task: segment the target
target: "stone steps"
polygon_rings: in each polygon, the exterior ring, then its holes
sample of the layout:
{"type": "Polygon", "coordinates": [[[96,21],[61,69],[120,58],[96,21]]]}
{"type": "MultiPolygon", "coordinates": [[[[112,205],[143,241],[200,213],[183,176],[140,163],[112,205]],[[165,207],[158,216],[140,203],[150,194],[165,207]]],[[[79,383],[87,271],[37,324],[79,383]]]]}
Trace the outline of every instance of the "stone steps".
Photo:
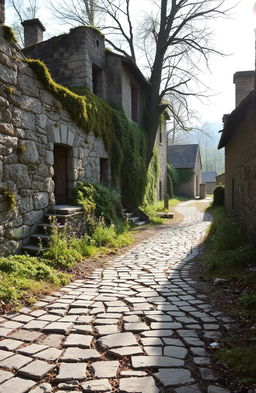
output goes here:
{"type": "Polygon", "coordinates": [[[141,220],[140,217],[139,217],[132,212],[128,212],[125,208],[123,211],[123,217],[127,219],[128,222],[132,225],[137,226],[141,226],[146,224],[146,221],[141,220]]]}
{"type": "Polygon", "coordinates": [[[22,249],[23,252],[34,255],[47,251],[49,242],[51,237],[50,235],[52,228],[54,222],[58,225],[58,230],[63,230],[66,223],[71,221],[77,214],[81,214],[82,208],[77,206],[61,205],[57,205],[50,208],[44,216],[44,222],[38,224],[35,232],[30,237],[31,243],[23,246],[22,249]]]}

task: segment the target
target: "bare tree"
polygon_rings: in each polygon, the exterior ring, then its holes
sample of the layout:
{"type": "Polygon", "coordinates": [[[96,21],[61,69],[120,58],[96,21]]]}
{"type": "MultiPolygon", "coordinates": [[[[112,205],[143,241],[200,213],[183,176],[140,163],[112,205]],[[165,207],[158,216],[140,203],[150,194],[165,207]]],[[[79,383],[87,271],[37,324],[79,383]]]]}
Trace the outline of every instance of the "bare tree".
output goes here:
{"type": "Polygon", "coordinates": [[[15,17],[12,26],[14,29],[17,35],[19,40],[22,44],[24,47],[24,42],[23,27],[21,26],[21,22],[28,19],[32,19],[36,18],[38,11],[39,11],[38,0],[8,0],[7,5],[7,7],[12,9],[14,11],[15,17]]]}
{"type": "Polygon", "coordinates": [[[106,13],[111,23],[103,26],[107,41],[117,51],[135,61],[138,47],[143,51],[147,64],[150,86],[147,96],[146,108],[147,112],[147,123],[145,124],[148,136],[148,144],[147,165],[150,163],[160,116],[168,106],[174,116],[178,117],[172,104],[174,99],[188,109],[188,97],[193,96],[203,97],[203,93],[192,91],[190,86],[200,82],[198,65],[203,59],[208,66],[208,58],[210,53],[221,54],[211,44],[210,37],[211,33],[207,25],[208,21],[218,17],[223,17],[227,14],[229,9],[225,8],[226,0],[164,0],[154,1],[151,13],[146,15],[139,31],[140,40],[135,40],[133,29],[134,23],[131,16],[130,7],[130,0],[101,0],[98,6],[101,11],[106,13]],[[120,49],[116,42],[116,36],[123,41],[120,49]]]}
{"type": "Polygon", "coordinates": [[[51,7],[55,16],[62,21],[64,20],[65,22],[74,26],[78,24],[82,25],[86,25],[95,26],[96,22],[95,16],[97,7],[97,0],[62,0],[61,2],[56,4],[51,1],[51,7]]]}

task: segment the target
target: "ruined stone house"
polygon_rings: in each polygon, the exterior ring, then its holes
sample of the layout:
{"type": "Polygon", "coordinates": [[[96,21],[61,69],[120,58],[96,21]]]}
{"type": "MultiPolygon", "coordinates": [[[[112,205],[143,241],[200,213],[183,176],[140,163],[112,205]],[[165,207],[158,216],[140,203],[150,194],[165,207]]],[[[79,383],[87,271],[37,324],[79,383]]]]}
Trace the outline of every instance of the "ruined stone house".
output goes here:
{"type": "MultiPolygon", "coordinates": [[[[0,25],[0,256],[18,252],[29,240],[29,236],[35,231],[37,224],[41,222],[45,213],[51,205],[69,203],[69,197],[77,181],[90,181],[109,185],[110,168],[109,158],[102,139],[91,133],[87,136],[56,98],[48,92],[28,65],[18,47],[14,44],[10,45],[5,36],[5,29],[0,25]],[[10,204],[15,204],[14,208],[10,208],[10,204]]],[[[134,64],[119,56],[110,53],[107,55],[104,46],[104,37],[94,29],[78,28],[65,35],[64,49],[58,48],[54,39],[50,40],[53,51],[51,70],[56,80],[67,86],[86,86],[107,101],[123,108],[129,118],[141,124],[144,95],[140,92],[146,87],[147,82],[134,64]],[[60,50],[65,54],[65,47],[68,53],[68,61],[61,63],[60,50]],[[76,49],[77,40],[81,40],[83,50],[71,51],[76,49]],[[53,73],[63,69],[63,79],[53,73]],[[110,71],[106,80],[106,68],[108,63],[110,71]],[[70,37],[76,37],[69,47],[70,37]],[[91,72],[83,72],[83,67],[87,68],[91,72]],[[111,84],[111,71],[113,80],[111,84]]],[[[4,22],[4,1],[0,0],[0,21],[4,22]]],[[[33,32],[34,26],[29,25],[33,32]]],[[[78,221],[73,224],[79,226],[78,221]]],[[[30,49],[38,47],[34,45],[30,49]]]]}
{"type": "Polygon", "coordinates": [[[202,165],[200,151],[198,144],[189,144],[185,145],[172,145],[168,146],[168,163],[172,164],[177,171],[180,175],[179,183],[175,187],[175,193],[191,198],[194,198],[200,195],[200,185],[202,181],[202,165]]]}
{"type": "Polygon", "coordinates": [[[247,228],[252,241],[256,244],[256,153],[256,92],[254,88],[254,81],[255,71],[245,71],[243,72],[237,72],[234,76],[234,81],[236,85],[236,107],[230,115],[225,115],[224,120],[224,126],[218,148],[225,148],[225,206],[226,212],[230,215],[236,215],[243,221],[247,228]]]}

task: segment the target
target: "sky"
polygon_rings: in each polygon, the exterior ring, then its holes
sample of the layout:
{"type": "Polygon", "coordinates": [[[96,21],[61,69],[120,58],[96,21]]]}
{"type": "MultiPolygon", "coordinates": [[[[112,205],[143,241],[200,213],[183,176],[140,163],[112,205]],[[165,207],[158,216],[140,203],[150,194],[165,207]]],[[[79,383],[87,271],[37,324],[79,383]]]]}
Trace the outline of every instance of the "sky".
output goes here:
{"type": "MultiPolygon", "coordinates": [[[[237,71],[252,70],[255,66],[255,41],[256,15],[253,10],[256,0],[240,0],[234,9],[230,12],[230,17],[225,19],[215,20],[211,21],[211,28],[213,31],[213,36],[214,48],[224,52],[227,56],[210,56],[210,71],[204,68],[200,77],[207,87],[206,93],[209,98],[204,98],[200,101],[196,100],[191,100],[191,109],[197,113],[201,124],[208,123],[217,123],[221,124],[223,114],[229,113],[234,109],[235,103],[235,92],[233,82],[233,74],[237,71]]],[[[49,0],[39,0],[41,3],[41,10],[39,16],[43,24],[45,24],[48,31],[47,36],[52,35],[56,35],[67,30],[71,27],[62,24],[56,25],[51,18],[46,8],[42,4],[47,4],[49,0]]],[[[139,18],[145,10],[149,9],[153,0],[132,0],[135,13],[139,18]]],[[[6,18],[6,23],[11,24],[13,17],[11,12],[7,9],[6,18]]],[[[227,0],[227,6],[233,5],[235,0],[227,0]]]]}

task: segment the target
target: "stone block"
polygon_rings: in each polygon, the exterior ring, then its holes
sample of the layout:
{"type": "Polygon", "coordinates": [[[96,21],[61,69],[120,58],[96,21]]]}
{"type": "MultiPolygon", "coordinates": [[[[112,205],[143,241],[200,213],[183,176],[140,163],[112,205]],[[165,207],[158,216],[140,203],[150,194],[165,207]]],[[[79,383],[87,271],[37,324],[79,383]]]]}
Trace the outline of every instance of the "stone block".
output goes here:
{"type": "Polygon", "coordinates": [[[49,194],[47,193],[40,192],[33,195],[33,199],[34,209],[36,210],[40,210],[46,208],[49,204],[49,194]]]}
{"type": "Polygon", "coordinates": [[[23,224],[26,225],[33,225],[42,221],[43,217],[43,212],[41,211],[32,211],[23,215],[23,224]]]}
{"type": "Polygon", "coordinates": [[[8,123],[1,122],[0,125],[0,132],[7,135],[12,136],[14,136],[15,132],[14,131],[14,126],[12,124],[8,123]]]}
{"type": "Polygon", "coordinates": [[[68,128],[67,124],[62,122],[60,124],[60,139],[62,144],[67,144],[68,128]]]}
{"type": "Polygon", "coordinates": [[[1,385],[1,391],[5,393],[14,393],[12,392],[19,393],[26,393],[31,388],[35,385],[35,382],[31,380],[19,378],[20,377],[14,377],[5,382],[1,385]]]}
{"type": "Polygon", "coordinates": [[[25,225],[22,225],[21,227],[10,229],[12,230],[6,230],[6,232],[5,233],[7,238],[13,240],[20,240],[25,238],[29,236],[30,234],[30,227],[25,225]]]}
{"type": "Polygon", "coordinates": [[[4,166],[4,180],[11,180],[16,184],[17,188],[29,188],[29,187],[31,183],[26,166],[22,164],[9,164],[4,166]]]}
{"type": "Polygon", "coordinates": [[[19,158],[20,162],[27,165],[31,164],[35,164],[39,163],[39,156],[36,144],[34,141],[28,140],[22,140],[19,147],[20,147],[21,151],[19,154],[19,158]]]}
{"type": "Polygon", "coordinates": [[[14,70],[7,67],[0,63],[0,81],[5,83],[8,85],[16,85],[17,83],[17,72],[14,70]]]}
{"type": "Polygon", "coordinates": [[[41,128],[45,130],[46,130],[46,128],[48,120],[48,116],[44,114],[41,113],[36,116],[36,124],[41,128]]]}

